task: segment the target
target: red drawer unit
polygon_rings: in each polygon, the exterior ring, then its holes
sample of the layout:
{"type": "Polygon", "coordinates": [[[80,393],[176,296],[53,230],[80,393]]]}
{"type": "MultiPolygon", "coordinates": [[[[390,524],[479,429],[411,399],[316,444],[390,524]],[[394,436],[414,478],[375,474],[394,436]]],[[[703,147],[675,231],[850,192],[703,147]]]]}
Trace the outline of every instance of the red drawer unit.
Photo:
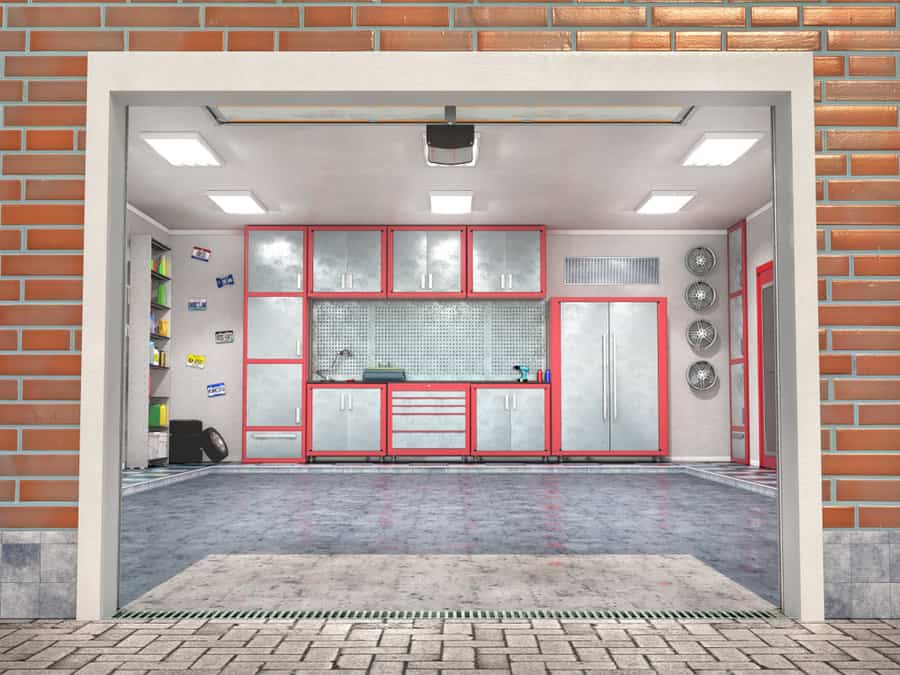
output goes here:
{"type": "Polygon", "coordinates": [[[316,383],[307,385],[307,412],[306,457],[373,457],[384,456],[386,447],[385,384],[343,383],[316,383]]]}
{"type": "Polygon", "coordinates": [[[470,385],[463,383],[399,383],[388,385],[389,416],[387,424],[388,456],[469,456],[470,385]]]}
{"type": "Polygon", "coordinates": [[[550,453],[551,430],[550,419],[550,385],[531,383],[504,383],[500,384],[472,384],[473,429],[471,436],[472,455],[501,457],[546,456],[550,453]]]}

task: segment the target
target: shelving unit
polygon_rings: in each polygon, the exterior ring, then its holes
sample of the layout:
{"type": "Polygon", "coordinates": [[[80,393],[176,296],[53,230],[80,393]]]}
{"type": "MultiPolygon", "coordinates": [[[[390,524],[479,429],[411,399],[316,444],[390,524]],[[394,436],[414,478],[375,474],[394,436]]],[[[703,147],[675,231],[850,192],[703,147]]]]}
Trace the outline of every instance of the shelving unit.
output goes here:
{"type": "Polygon", "coordinates": [[[151,464],[167,463],[168,459],[168,424],[150,424],[154,421],[167,422],[171,414],[168,409],[173,377],[167,358],[171,352],[172,331],[171,326],[173,280],[171,274],[171,248],[148,235],[134,235],[129,242],[129,290],[127,439],[125,463],[130,468],[144,468],[151,464]],[[152,406],[166,406],[166,415],[161,419],[151,419],[152,406]]]}

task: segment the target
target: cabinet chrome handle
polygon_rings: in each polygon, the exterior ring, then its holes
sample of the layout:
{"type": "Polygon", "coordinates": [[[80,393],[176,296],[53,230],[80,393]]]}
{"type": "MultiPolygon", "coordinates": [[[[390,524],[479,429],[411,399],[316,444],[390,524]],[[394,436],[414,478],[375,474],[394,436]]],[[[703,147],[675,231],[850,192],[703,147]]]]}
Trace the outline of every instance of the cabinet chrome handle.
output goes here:
{"type": "Polygon", "coordinates": [[[299,425],[301,422],[301,409],[302,408],[298,407],[295,410],[295,423],[299,425]]]}
{"type": "Polygon", "coordinates": [[[297,276],[297,289],[302,289],[302,274],[298,273],[297,276]]]}
{"type": "Polygon", "coordinates": [[[345,394],[344,392],[340,392],[340,397],[339,410],[342,411],[345,409],[345,394]]]}
{"type": "Polygon", "coordinates": [[[288,433],[282,432],[280,433],[251,433],[250,437],[258,440],[277,439],[293,439],[297,438],[297,433],[288,433]]]}
{"type": "Polygon", "coordinates": [[[507,392],[504,397],[504,410],[506,411],[510,410],[509,394],[507,392]]]}
{"type": "Polygon", "coordinates": [[[348,282],[348,288],[351,289],[353,288],[353,274],[348,272],[346,276],[347,276],[348,282]]]}
{"type": "Polygon", "coordinates": [[[607,338],[607,334],[601,335],[601,376],[602,398],[602,409],[603,419],[606,420],[608,416],[608,374],[607,361],[608,357],[607,338]]]}
{"type": "Polygon", "coordinates": [[[512,410],[517,410],[517,394],[512,394],[512,410]]]}
{"type": "Polygon", "coordinates": [[[297,339],[296,344],[296,354],[298,357],[302,356],[302,340],[297,339]]]}
{"type": "Polygon", "coordinates": [[[507,282],[507,289],[512,289],[513,287],[513,283],[512,274],[508,272],[507,277],[508,281],[507,282]]]}
{"type": "Polygon", "coordinates": [[[613,419],[617,420],[617,404],[618,400],[617,391],[617,385],[616,362],[617,358],[616,353],[616,338],[615,334],[611,334],[611,371],[612,385],[611,389],[612,393],[613,419]]]}
{"type": "Polygon", "coordinates": [[[346,287],[346,273],[342,273],[341,276],[341,289],[345,289],[346,287]]]}
{"type": "Polygon", "coordinates": [[[347,402],[348,400],[347,408],[348,412],[353,410],[353,405],[352,392],[348,392],[347,395],[347,402]]]}
{"type": "Polygon", "coordinates": [[[428,273],[428,289],[433,289],[433,277],[432,273],[428,273]]]}
{"type": "Polygon", "coordinates": [[[426,288],[426,274],[424,273],[421,275],[420,286],[421,290],[426,288]]]}
{"type": "Polygon", "coordinates": [[[505,274],[500,273],[500,281],[501,289],[505,289],[505,274]]]}

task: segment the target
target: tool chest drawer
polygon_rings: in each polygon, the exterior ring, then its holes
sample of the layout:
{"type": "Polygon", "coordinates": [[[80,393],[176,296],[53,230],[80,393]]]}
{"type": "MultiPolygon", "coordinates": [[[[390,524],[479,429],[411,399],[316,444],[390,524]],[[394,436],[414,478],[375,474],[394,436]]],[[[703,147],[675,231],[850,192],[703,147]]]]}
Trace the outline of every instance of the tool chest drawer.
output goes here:
{"type": "Polygon", "coordinates": [[[388,455],[467,455],[468,451],[469,386],[465,384],[417,384],[406,383],[388,385],[389,412],[388,455]]]}

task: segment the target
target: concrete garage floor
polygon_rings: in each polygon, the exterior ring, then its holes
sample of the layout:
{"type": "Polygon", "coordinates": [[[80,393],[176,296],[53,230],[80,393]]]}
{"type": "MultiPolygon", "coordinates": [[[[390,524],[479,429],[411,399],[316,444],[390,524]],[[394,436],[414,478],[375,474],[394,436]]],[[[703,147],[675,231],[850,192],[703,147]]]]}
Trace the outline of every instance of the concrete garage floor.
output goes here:
{"type": "MultiPolygon", "coordinates": [[[[415,556],[483,556],[550,556],[560,558],[568,569],[595,565],[585,576],[605,580],[606,597],[595,588],[582,606],[612,607],[628,593],[634,608],[634,587],[616,585],[601,573],[604,565],[588,556],[677,556],[671,559],[639,558],[629,562],[632,584],[646,570],[648,610],[689,601],[683,594],[694,582],[697,594],[690,608],[709,607],[711,586],[726,590],[716,603],[730,596],[735,608],[759,607],[760,601],[740,586],[777,605],[776,502],[772,498],[683,474],[649,475],[611,474],[512,474],[475,472],[459,474],[211,474],[125,497],[122,517],[120,605],[125,606],[180,572],[187,575],[167,586],[169,592],[212,583],[204,604],[191,609],[206,609],[246,581],[246,560],[221,558],[236,555],[292,556],[341,555],[357,589],[384,583],[386,578],[373,572],[371,556],[381,554],[415,556]],[[673,593],[666,597],[666,581],[673,593]]],[[[291,559],[258,559],[283,574],[291,559]]],[[[512,568],[513,558],[494,565],[501,582],[512,568]]],[[[156,609],[164,588],[144,599],[156,609]]],[[[269,593],[290,593],[289,588],[268,583],[269,593]]],[[[489,575],[481,575],[485,588],[494,583],[489,575]]],[[[203,594],[193,593],[191,603],[204,601],[203,594]]],[[[258,596],[259,589],[246,588],[248,597],[258,596]]],[[[525,574],[527,559],[517,561],[525,574]]]]}

